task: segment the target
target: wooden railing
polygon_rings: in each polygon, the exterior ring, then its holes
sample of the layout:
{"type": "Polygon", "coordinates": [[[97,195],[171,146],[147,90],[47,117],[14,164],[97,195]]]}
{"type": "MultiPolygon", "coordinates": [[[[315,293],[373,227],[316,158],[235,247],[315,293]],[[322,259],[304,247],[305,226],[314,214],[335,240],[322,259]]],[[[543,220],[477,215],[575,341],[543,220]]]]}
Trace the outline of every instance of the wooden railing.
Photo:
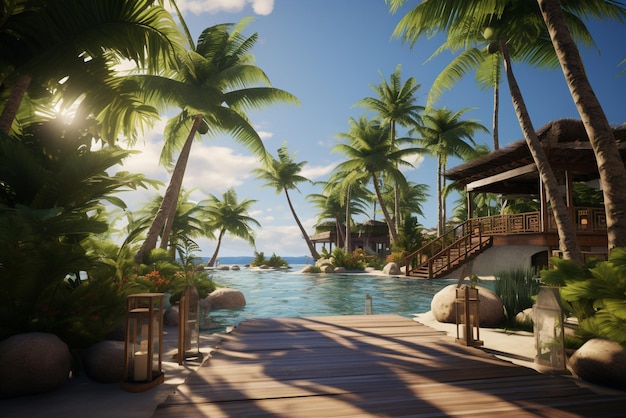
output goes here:
{"type": "MultiPolygon", "coordinates": [[[[482,250],[492,242],[489,238],[495,235],[510,235],[519,234],[542,233],[541,213],[537,211],[525,213],[474,218],[459,225],[445,234],[435,239],[405,258],[406,274],[408,276],[415,272],[426,270],[429,278],[435,277],[441,272],[450,270],[470,256],[482,250]]],[[[577,232],[606,232],[606,220],[604,208],[575,207],[573,211],[575,215],[575,226],[577,232]]],[[[551,213],[547,213],[547,232],[556,232],[556,224],[551,213]]]]}
{"type": "Polygon", "coordinates": [[[491,245],[491,237],[483,235],[481,223],[476,219],[472,219],[456,227],[452,230],[428,243],[428,244],[406,257],[405,262],[407,276],[416,271],[427,270],[427,277],[431,278],[435,277],[457,265],[470,256],[486,247],[491,245]]]}

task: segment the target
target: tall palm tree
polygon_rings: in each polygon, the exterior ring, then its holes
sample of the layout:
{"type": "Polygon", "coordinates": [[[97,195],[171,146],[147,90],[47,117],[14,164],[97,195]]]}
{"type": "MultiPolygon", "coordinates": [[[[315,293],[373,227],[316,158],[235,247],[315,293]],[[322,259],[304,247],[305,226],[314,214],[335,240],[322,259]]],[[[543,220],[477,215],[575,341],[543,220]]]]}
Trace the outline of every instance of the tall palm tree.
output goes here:
{"type": "MultiPolygon", "coordinates": [[[[626,169],[620,155],[614,135],[604,112],[586,76],[583,63],[576,45],[573,40],[559,1],[549,0],[537,0],[547,27],[573,99],[577,107],[596,157],[603,192],[607,224],[608,242],[608,250],[610,251],[617,247],[626,247],[626,194],[623,189],[626,182],[626,169]]],[[[595,17],[614,18],[623,21],[626,16],[626,5],[610,1],[596,1],[586,7],[597,7],[595,17]]]]}
{"type": "Polygon", "coordinates": [[[346,252],[350,251],[351,245],[350,241],[351,235],[352,216],[357,215],[366,215],[367,197],[372,193],[365,189],[364,181],[366,176],[362,172],[360,176],[353,176],[354,173],[334,172],[331,176],[328,182],[324,183],[324,189],[322,194],[312,194],[307,196],[307,199],[313,202],[321,210],[318,214],[318,221],[320,222],[331,218],[336,224],[337,237],[343,241],[346,252]]]}
{"type": "Polygon", "coordinates": [[[244,239],[254,246],[254,234],[250,224],[260,227],[260,223],[248,215],[249,209],[257,200],[245,199],[238,203],[236,193],[233,189],[229,189],[228,191],[222,194],[222,200],[213,195],[199,203],[199,207],[206,205],[206,215],[208,219],[208,226],[212,229],[219,231],[217,245],[215,251],[206,266],[212,267],[216,262],[223,238],[226,233],[244,239]]]}
{"type": "MultiPolygon", "coordinates": [[[[205,218],[204,208],[199,204],[189,201],[190,191],[182,189],[180,198],[177,203],[177,208],[172,229],[167,242],[168,246],[167,249],[174,260],[177,250],[188,244],[194,244],[193,239],[200,237],[214,238],[213,231],[209,228],[205,218]]],[[[142,207],[137,213],[135,229],[141,229],[140,234],[148,229],[160,207],[164,196],[157,196],[151,201],[142,207]]],[[[138,234],[135,231],[133,235],[138,234]]]]}
{"type": "MultiPolygon", "coordinates": [[[[402,84],[401,69],[401,65],[397,65],[395,71],[391,74],[389,84],[381,72],[382,82],[377,86],[369,84],[376,93],[378,97],[367,97],[356,103],[357,106],[363,106],[377,113],[375,117],[380,118],[382,122],[389,125],[389,129],[390,139],[394,145],[397,135],[397,125],[404,127],[413,127],[420,123],[420,115],[424,108],[423,106],[416,104],[417,97],[416,96],[417,91],[421,85],[417,83],[415,78],[411,77],[402,84]]],[[[396,230],[401,222],[399,199],[400,201],[398,185],[394,185],[394,212],[396,230]]]]}
{"type": "Polygon", "coordinates": [[[300,231],[314,260],[321,258],[314,245],[297,215],[289,194],[289,190],[298,190],[297,184],[310,181],[310,180],[300,175],[303,167],[307,161],[295,162],[294,156],[290,156],[286,144],[284,144],[277,150],[278,159],[272,158],[266,165],[266,167],[260,168],[254,170],[258,178],[265,181],[265,186],[274,188],[277,194],[284,192],[286,198],[291,212],[300,231]]]}
{"type": "Polygon", "coordinates": [[[338,171],[360,173],[367,173],[372,180],[377,199],[389,229],[391,245],[395,245],[398,241],[398,236],[394,221],[384,201],[381,190],[380,179],[382,175],[387,176],[402,187],[407,185],[406,179],[400,170],[398,166],[413,166],[404,159],[415,155],[423,150],[416,148],[408,148],[398,149],[390,140],[388,125],[383,125],[377,120],[368,120],[363,116],[357,120],[353,118],[349,119],[350,128],[347,133],[343,133],[336,135],[340,138],[346,139],[348,143],[337,144],[332,150],[346,155],[348,160],[339,164],[336,168],[338,171]]]}
{"type": "Polygon", "coordinates": [[[417,142],[423,146],[429,153],[437,158],[437,188],[438,210],[438,235],[442,235],[445,231],[446,219],[446,210],[444,189],[446,185],[445,174],[447,163],[449,157],[466,158],[475,152],[473,136],[478,132],[489,132],[486,128],[475,120],[463,120],[462,116],[470,109],[465,108],[456,112],[444,108],[440,109],[432,109],[423,116],[423,125],[416,129],[418,135],[417,142]]]}
{"type": "Polygon", "coordinates": [[[140,104],[119,87],[119,78],[111,68],[122,59],[130,59],[145,71],[164,71],[172,66],[174,53],[183,41],[171,15],[164,8],[150,0],[109,0],[104,8],[100,0],[62,0],[43,2],[16,0],[3,3],[3,16],[0,22],[0,65],[3,69],[1,82],[7,93],[0,120],[0,131],[8,133],[14,122],[25,95],[35,98],[43,91],[60,96],[57,101],[67,107],[81,100],[80,114],[97,116],[100,123],[100,137],[114,142],[121,130],[130,138],[135,138],[136,122],[153,119],[156,114],[140,104]]]}
{"type": "MultiPolygon", "coordinates": [[[[244,113],[250,109],[261,108],[278,101],[297,103],[297,99],[289,93],[272,87],[265,73],[258,67],[252,64],[253,57],[249,52],[257,40],[257,34],[247,37],[241,33],[247,21],[243,20],[239,25],[225,24],[215,25],[204,30],[200,36],[196,46],[180,57],[180,70],[174,79],[147,75],[136,76],[132,80],[139,88],[132,88],[142,92],[141,99],[161,108],[173,103],[181,109],[180,113],[168,121],[165,133],[165,141],[160,161],[165,164],[170,163],[176,151],[180,151],[160,209],[148,231],[146,239],[136,257],[139,262],[146,252],[156,247],[159,234],[167,244],[168,232],[171,228],[177,201],[194,139],[201,134],[222,131],[231,133],[237,141],[248,147],[251,151],[262,159],[266,159],[266,152],[261,139],[244,113]]],[[[189,43],[194,46],[190,38],[189,43]]]]}
{"type": "MultiPolygon", "coordinates": [[[[432,33],[432,28],[436,28],[436,32],[446,32],[461,27],[465,28],[467,33],[466,42],[471,43],[476,37],[476,33],[483,33],[485,38],[490,40],[489,51],[502,53],[507,80],[514,108],[523,133],[545,189],[547,197],[551,205],[560,240],[559,245],[564,257],[582,263],[582,254],[564,202],[561,198],[557,181],[533,126],[511,66],[510,51],[530,51],[537,45],[544,45],[536,42],[545,32],[545,24],[536,5],[530,2],[516,2],[510,0],[496,3],[475,1],[452,1],[443,3],[431,0],[426,0],[405,15],[396,28],[394,34],[413,44],[425,33],[432,33]]],[[[577,16],[586,11],[580,8],[580,2],[568,0],[566,2],[572,11],[569,15],[577,31],[583,35],[586,31],[585,26],[577,16]]],[[[387,0],[393,12],[404,0],[387,0]]],[[[596,2],[584,2],[586,6],[596,7],[596,2]]]]}

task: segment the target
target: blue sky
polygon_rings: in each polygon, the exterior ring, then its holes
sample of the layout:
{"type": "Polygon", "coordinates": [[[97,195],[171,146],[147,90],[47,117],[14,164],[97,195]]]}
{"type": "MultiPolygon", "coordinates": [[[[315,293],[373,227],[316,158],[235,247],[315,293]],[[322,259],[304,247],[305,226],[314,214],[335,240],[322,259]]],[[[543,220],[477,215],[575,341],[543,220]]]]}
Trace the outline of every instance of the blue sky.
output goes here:
{"type": "MultiPolygon", "coordinates": [[[[331,153],[337,134],[348,130],[348,118],[362,115],[364,110],[353,105],[361,99],[375,95],[369,84],[377,85],[382,81],[381,72],[387,80],[398,64],[402,65],[403,81],[413,76],[420,85],[418,102],[423,105],[433,80],[453,56],[447,52],[426,63],[441,39],[421,39],[413,49],[390,36],[407,7],[393,15],[389,14],[384,0],[177,0],[194,38],[205,28],[220,23],[236,22],[245,17],[255,18],[243,32],[248,35],[256,32],[260,36],[253,51],[257,65],[265,71],[274,86],[296,95],[302,101],[300,106],[279,105],[249,114],[252,123],[264,139],[266,148],[274,155],[284,142],[297,162],[307,161],[302,174],[313,181],[323,181],[342,158],[340,154],[331,153]]],[[[233,186],[240,200],[245,198],[257,200],[249,214],[263,225],[256,232],[256,249],[268,255],[299,256],[308,254],[307,248],[288,208],[285,196],[265,187],[251,172],[259,165],[253,156],[229,136],[202,139],[194,144],[183,187],[194,190],[192,198],[199,201],[211,194],[219,196],[233,186]]],[[[626,74],[616,77],[625,66],[617,67],[626,56],[626,26],[615,23],[588,22],[598,49],[581,50],[588,76],[611,124],[626,123],[626,74]]],[[[536,130],[549,121],[569,117],[579,117],[561,72],[541,70],[518,64],[513,67],[536,130]]],[[[445,94],[434,105],[454,110],[469,108],[464,117],[477,120],[491,130],[493,92],[479,90],[471,75],[445,94]]],[[[123,168],[167,183],[170,175],[157,164],[162,142],[163,121],[146,134],[136,147],[143,153],[126,161],[123,168]]],[[[424,207],[425,216],[417,218],[427,229],[436,225],[436,160],[426,157],[405,174],[410,181],[429,185],[431,197],[424,207]]],[[[523,137],[508,95],[508,88],[505,83],[502,87],[500,122],[501,147],[523,137]]],[[[299,192],[294,190],[291,196],[297,212],[310,235],[314,232],[316,208],[304,198],[308,194],[321,192],[321,186],[302,184],[299,192]]],[[[221,256],[253,255],[254,250],[246,242],[226,237],[219,252],[221,256]]],[[[151,199],[158,191],[151,190],[128,193],[121,196],[132,209],[151,199]]],[[[201,256],[210,256],[215,249],[216,241],[200,239],[201,256]]],[[[481,134],[474,138],[476,143],[492,146],[490,134],[481,134]]],[[[447,166],[452,167],[459,163],[451,159],[447,166]]],[[[454,207],[453,198],[447,207],[454,207]]]]}

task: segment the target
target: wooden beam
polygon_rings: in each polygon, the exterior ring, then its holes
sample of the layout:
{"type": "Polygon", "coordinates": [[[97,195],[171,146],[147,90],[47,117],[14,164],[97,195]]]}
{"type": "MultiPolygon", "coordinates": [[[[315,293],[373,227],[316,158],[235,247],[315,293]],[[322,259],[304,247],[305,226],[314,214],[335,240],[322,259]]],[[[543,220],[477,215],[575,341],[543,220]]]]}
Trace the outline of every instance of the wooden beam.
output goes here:
{"type": "Polygon", "coordinates": [[[521,167],[491,176],[467,184],[466,189],[468,192],[485,186],[491,184],[506,180],[526,174],[536,172],[536,167],[534,163],[521,167]]]}

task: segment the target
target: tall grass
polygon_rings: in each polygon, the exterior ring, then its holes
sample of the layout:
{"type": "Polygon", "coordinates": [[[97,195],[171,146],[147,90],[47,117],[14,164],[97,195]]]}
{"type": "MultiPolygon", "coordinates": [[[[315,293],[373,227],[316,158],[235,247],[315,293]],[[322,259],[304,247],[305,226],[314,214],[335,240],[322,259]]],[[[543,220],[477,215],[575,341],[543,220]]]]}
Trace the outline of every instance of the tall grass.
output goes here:
{"type": "Polygon", "coordinates": [[[495,281],[494,288],[495,292],[502,300],[508,321],[512,321],[518,313],[533,306],[534,301],[534,297],[538,294],[540,286],[539,275],[536,268],[533,267],[529,268],[516,268],[499,272],[495,274],[495,281]]]}

